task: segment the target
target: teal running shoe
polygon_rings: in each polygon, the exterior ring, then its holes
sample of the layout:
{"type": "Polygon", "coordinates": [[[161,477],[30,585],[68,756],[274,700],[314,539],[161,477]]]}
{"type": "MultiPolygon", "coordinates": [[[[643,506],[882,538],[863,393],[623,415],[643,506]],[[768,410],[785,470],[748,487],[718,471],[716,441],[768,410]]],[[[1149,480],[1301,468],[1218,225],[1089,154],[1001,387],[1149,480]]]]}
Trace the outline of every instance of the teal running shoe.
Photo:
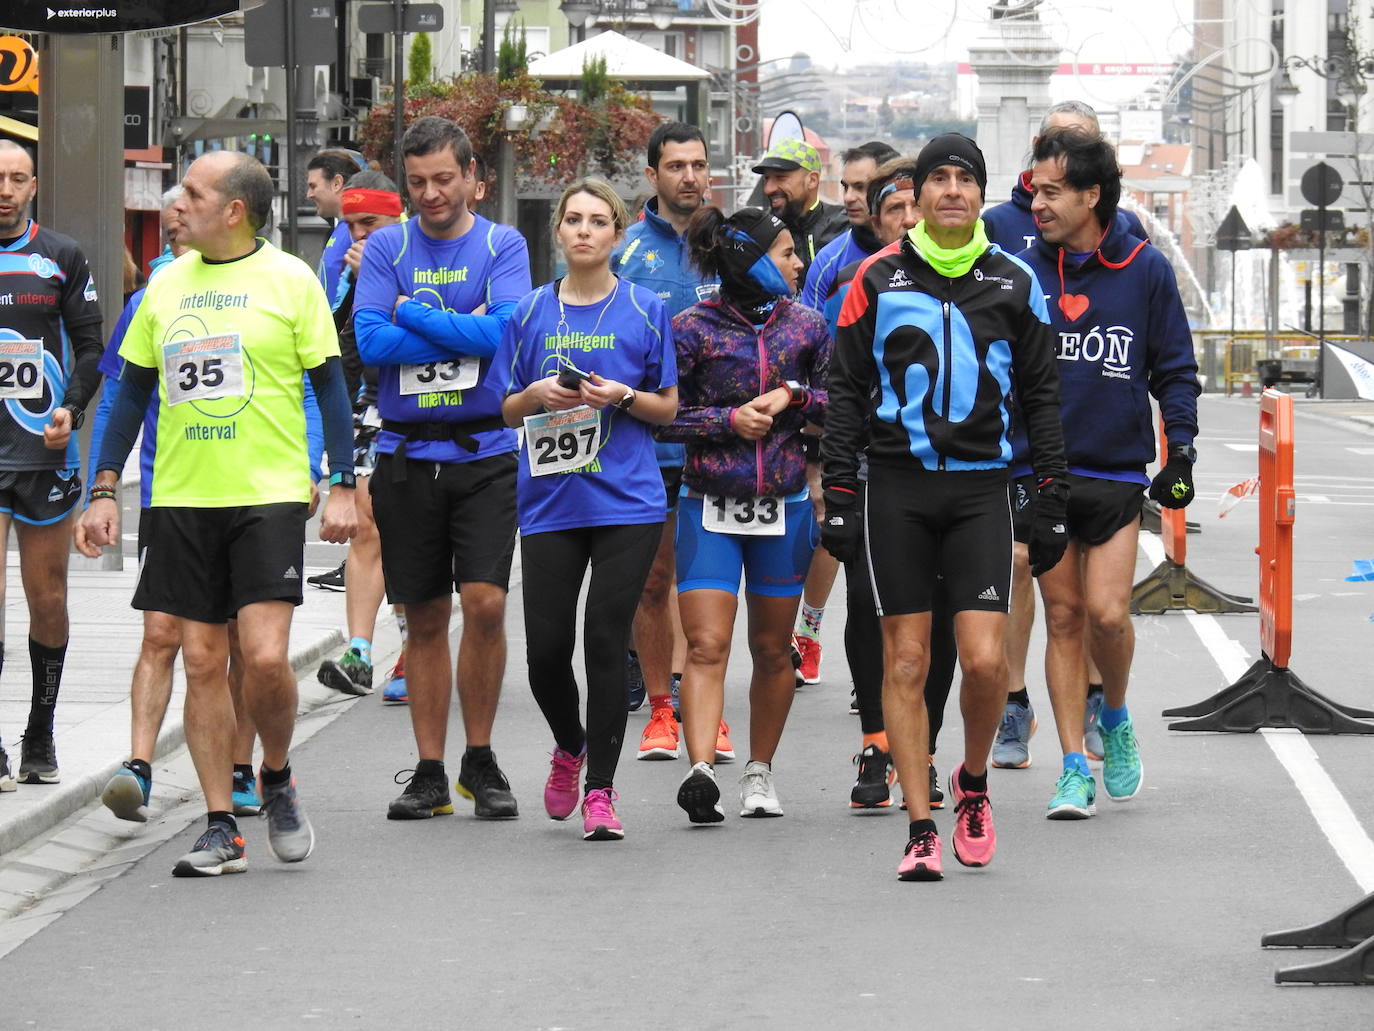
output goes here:
{"type": "Polygon", "coordinates": [[[1129,800],[1139,792],[1143,779],[1143,769],[1132,721],[1129,717],[1113,730],[1102,726],[1101,732],[1104,750],[1103,769],[1104,786],[1110,800],[1121,802],[1129,800]]]}
{"type": "Polygon", "coordinates": [[[261,805],[261,801],[257,788],[257,780],[255,775],[245,775],[240,771],[233,772],[232,793],[232,811],[235,816],[255,815],[259,813],[261,805]]]}
{"type": "Polygon", "coordinates": [[[1047,807],[1047,820],[1080,820],[1088,818],[1096,814],[1095,802],[1096,788],[1094,779],[1076,769],[1064,769],[1057,783],[1055,792],[1047,807]]]}

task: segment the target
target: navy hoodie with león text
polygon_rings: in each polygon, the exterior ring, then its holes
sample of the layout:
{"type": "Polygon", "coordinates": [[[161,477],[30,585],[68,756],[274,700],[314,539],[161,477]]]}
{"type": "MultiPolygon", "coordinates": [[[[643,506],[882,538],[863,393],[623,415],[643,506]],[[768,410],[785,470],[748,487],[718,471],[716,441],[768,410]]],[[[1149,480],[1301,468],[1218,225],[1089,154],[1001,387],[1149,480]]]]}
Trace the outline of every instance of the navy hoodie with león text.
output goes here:
{"type": "MultiPolygon", "coordinates": [[[[1191,445],[1197,433],[1197,397],[1200,391],[1192,339],[1171,263],[1155,247],[1135,236],[1121,231],[1114,222],[1094,251],[1081,261],[1058,246],[1041,240],[1018,255],[1033,271],[1044,292],[1054,338],[1065,452],[1070,473],[1146,483],[1145,466],[1155,458],[1156,431],[1152,423],[1150,395],[1158,399],[1169,444],[1191,445]]],[[[1013,476],[1029,471],[1023,451],[1013,461],[1013,476]]]]}

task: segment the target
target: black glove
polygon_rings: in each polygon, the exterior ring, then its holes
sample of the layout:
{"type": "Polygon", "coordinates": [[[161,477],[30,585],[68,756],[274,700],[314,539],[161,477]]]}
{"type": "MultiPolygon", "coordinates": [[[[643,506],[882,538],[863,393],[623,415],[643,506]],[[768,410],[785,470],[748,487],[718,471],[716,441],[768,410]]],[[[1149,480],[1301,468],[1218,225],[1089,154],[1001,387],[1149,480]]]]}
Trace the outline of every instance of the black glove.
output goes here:
{"type": "Polygon", "coordinates": [[[861,515],[857,507],[855,493],[845,488],[829,487],[824,490],[825,513],[821,525],[821,543],[835,559],[843,563],[853,562],[858,558],[862,534],[861,515]]]}
{"type": "Polygon", "coordinates": [[[1067,509],[1069,498],[1069,486],[1065,480],[1049,479],[1039,484],[1035,505],[1029,547],[1029,559],[1032,575],[1038,577],[1054,568],[1063,556],[1068,543],[1067,522],[1067,509]]]}
{"type": "Polygon", "coordinates": [[[1193,471],[1193,449],[1188,445],[1175,443],[1169,446],[1167,461],[1151,482],[1148,495],[1163,508],[1174,509],[1183,509],[1194,499],[1193,471]]]}

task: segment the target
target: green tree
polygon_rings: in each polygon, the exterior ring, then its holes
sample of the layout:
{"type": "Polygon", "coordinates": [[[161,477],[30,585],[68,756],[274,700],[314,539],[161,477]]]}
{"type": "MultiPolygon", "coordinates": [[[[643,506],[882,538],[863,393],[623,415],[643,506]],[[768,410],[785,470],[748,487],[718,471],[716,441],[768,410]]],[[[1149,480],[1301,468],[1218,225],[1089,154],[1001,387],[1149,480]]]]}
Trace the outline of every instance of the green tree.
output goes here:
{"type": "Polygon", "coordinates": [[[592,106],[603,100],[608,95],[610,80],[607,68],[607,62],[604,56],[584,58],[579,88],[579,100],[585,105],[592,106]]]}
{"type": "Polygon", "coordinates": [[[515,19],[507,20],[498,49],[497,60],[497,73],[498,81],[507,81],[524,74],[528,67],[527,48],[527,35],[524,23],[520,22],[518,28],[515,19]]]}
{"type": "Polygon", "coordinates": [[[419,33],[415,38],[411,46],[409,58],[409,80],[412,85],[416,85],[433,81],[433,53],[431,39],[429,33],[419,33]]]}

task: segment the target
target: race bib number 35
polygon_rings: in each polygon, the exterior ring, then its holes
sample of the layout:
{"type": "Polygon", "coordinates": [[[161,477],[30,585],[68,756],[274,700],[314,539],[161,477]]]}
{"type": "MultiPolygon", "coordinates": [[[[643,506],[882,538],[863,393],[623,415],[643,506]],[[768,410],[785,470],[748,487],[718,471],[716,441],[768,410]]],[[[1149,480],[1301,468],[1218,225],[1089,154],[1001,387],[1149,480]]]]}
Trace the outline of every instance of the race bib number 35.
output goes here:
{"type": "Polygon", "coordinates": [[[786,521],[783,500],[775,497],[726,498],[721,496],[704,495],[702,524],[705,530],[717,533],[759,536],[782,536],[785,532],[786,521]]]}
{"type": "Polygon", "coordinates": [[[418,364],[404,364],[400,366],[400,393],[404,395],[426,394],[438,391],[453,391],[470,389],[478,384],[480,369],[480,359],[474,356],[462,356],[454,359],[418,364]]]}
{"type": "Polygon", "coordinates": [[[163,372],[168,404],[172,406],[192,401],[216,399],[231,396],[241,396],[244,392],[244,366],[243,353],[239,333],[176,340],[163,345],[163,372]]]}
{"type": "Polygon", "coordinates": [[[0,398],[37,399],[42,398],[44,386],[42,374],[44,348],[42,340],[6,339],[0,342],[0,398]]]}
{"type": "Polygon", "coordinates": [[[601,425],[599,413],[586,404],[564,411],[542,413],[525,417],[523,421],[531,475],[539,476],[573,471],[586,465],[597,455],[601,442],[601,425]]]}

